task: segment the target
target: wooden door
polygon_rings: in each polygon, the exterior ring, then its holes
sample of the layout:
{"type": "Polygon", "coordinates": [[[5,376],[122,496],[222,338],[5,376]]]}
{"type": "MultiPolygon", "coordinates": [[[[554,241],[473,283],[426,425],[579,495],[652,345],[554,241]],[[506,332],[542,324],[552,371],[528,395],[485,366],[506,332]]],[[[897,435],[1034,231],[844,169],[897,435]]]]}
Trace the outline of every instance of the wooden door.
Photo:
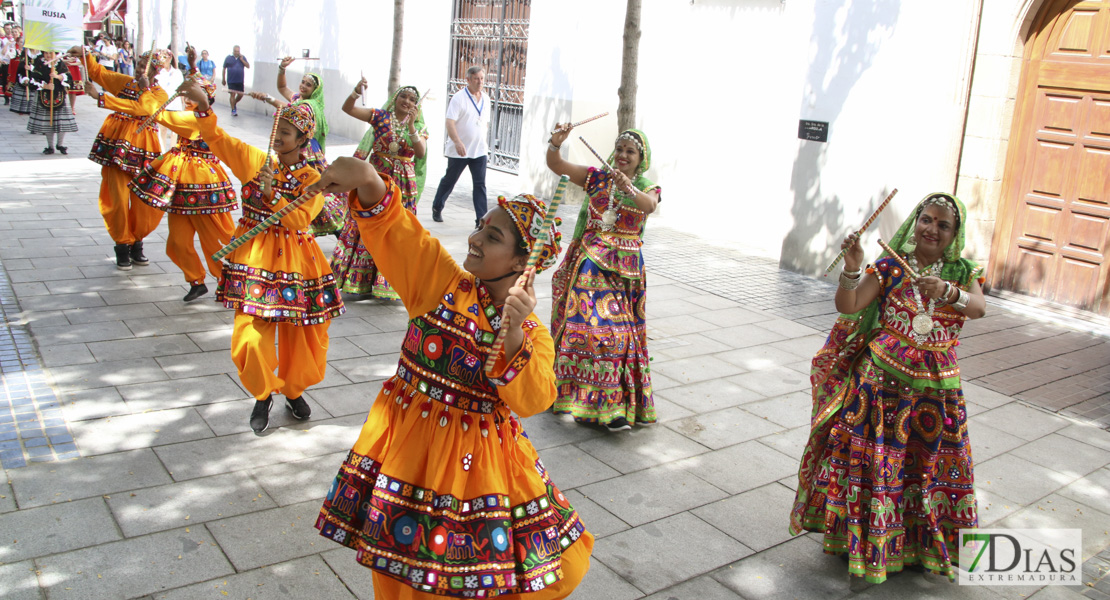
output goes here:
{"type": "Polygon", "coordinates": [[[1110,0],[1050,0],[1037,16],[1026,49],[1001,205],[1001,212],[992,247],[990,285],[1104,315],[1110,314],[1110,289],[1108,283],[1110,240],[1110,0]]]}

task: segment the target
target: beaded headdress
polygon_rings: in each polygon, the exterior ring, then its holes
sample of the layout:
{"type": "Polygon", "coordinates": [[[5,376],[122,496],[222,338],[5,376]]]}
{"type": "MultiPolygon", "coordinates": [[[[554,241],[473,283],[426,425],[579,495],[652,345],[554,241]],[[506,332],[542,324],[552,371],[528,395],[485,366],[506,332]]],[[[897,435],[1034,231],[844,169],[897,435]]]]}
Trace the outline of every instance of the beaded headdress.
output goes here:
{"type": "MultiPolygon", "coordinates": [[[[651,160],[651,149],[645,134],[641,130],[631,129],[622,132],[614,142],[614,146],[621,141],[628,141],[634,144],[639,151],[641,160],[635,174],[638,178],[650,168],[651,160]]],[[[615,149],[608,158],[608,163],[612,164],[616,154],[615,149]]]]}
{"type": "Polygon", "coordinates": [[[314,115],[310,106],[303,104],[298,105],[288,105],[282,108],[280,112],[281,119],[290,122],[296,129],[309,138],[314,137],[316,128],[314,115]]]}
{"type": "Polygon", "coordinates": [[[140,59],[151,64],[151,67],[161,69],[165,64],[162,51],[158,50],[153,53],[153,59],[150,50],[140,55],[140,59]]]}
{"type": "Polygon", "coordinates": [[[403,86],[397,90],[397,91],[394,95],[394,100],[402,93],[410,90],[415,98],[415,101],[419,103],[420,97],[420,92],[416,87],[412,86],[403,86]]]}
{"type": "MultiPolygon", "coordinates": [[[[510,200],[506,199],[503,195],[498,197],[498,205],[507,212],[528,248],[529,253],[538,238],[547,213],[547,206],[544,202],[529,194],[521,194],[510,200]]],[[[561,234],[557,229],[562,221],[557,216],[549,227],[543,249],[536,262],[536,274],[556,264],[560,250],[561,234]]]]}
{"type": "Polygon", "coordinates": [[[214,83],[204,76],[198,71],[194,70],[189,74],[188,78],[197,83],[206,93],[210,105],[215,101],[216,87],[214,83]]]}

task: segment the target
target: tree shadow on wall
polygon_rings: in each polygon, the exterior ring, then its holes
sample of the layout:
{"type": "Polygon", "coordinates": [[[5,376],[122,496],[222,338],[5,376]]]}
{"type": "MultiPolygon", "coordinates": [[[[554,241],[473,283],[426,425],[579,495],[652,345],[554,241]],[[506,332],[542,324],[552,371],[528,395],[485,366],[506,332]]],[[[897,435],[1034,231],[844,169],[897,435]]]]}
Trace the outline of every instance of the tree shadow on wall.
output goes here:
{"type": "MultiPolygon", "coordinates": [[[[283,56],[281,49],[281,39],[278,33],[282,31],[282,25],[288,13],[293,0],[272,0],[268,1],[256,1],[254,25],[255,35],[255,57],[248,57],[251,62],[254,79],[262,74],[258,65],[262,62],[280,63],[279,57],[283,56]]],[[[269,89],[274,87],[273,83],[255,81],[251,86],[252,89],[269,89]]]]}
{"type": "MultiPolygon", "coordinates": [[[[851,91],[866,70],[870,68],[881,47],[881,41],[875,33],[895,28],[900,11],[902,0],[879,0],[867,1],[840,0],[832,2],[818,2],[815,10],[811,60],[806,78],[807,92],[815,96],[821,119],[834,124],[842,111],[851,91]],[[842,9],[848,12],[842,21],[836,16],[842,9]]],[[[827,145],[815,142],[800,142],[791,178],[794,199],[791,211],[793,226],[784,239],[781,250],[780,266],[786,269],[810,274],[820,272],[836,254],[841,236],[863,223],[846,223],[843,204],[837,195],[827,195],[821,189],[821,170],[824,165],[827,145]],[[813,251],[810,241],[821,236],[826,237],[823,251],[813,251]]],[[[871,206],[876,206],[888,192],[885,188],[875,190],[871,206]]],[[[862,131],[830,131],[831,135],[867,135],[862,131]]],[[[808,97],[803,97],[801,115],[807,114],[808,97]]]]}

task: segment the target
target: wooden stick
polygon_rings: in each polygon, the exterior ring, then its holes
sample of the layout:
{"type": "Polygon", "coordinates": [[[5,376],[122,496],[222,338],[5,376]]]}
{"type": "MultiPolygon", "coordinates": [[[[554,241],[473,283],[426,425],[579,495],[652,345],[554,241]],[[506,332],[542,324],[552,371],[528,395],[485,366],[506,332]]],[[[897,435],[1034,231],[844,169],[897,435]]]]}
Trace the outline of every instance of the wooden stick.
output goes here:
{"type": "Polygon", "coordinates": [[[152,39],[152,43],[151,48],[149,54],[149,58],[144,70],[145,77],[149,83],[150,73],[150,69],[155,58],[155,51],[156,39],[152,39]]]}
{"type": "MultiPolygon", "coordinates": [[[[601,163],[605,166],[607,171],[611,172],[615,169],[605,160],[601,156],[583,137],[579,136],[579,138],[601,163]]],[[[641,191],[633,185],[633,189],[638,192],[641,191]]]]}
{"type": "MultiPolygon", "coordinates": [[[[265,165],[268,167],[273,164],[272,153],[273,155],[273,147],[275,142],[277,130],[280,122],[281,109],[275,109],[274,121],[266,153],[266,160],[265,165]]],[[[279,198],[275,192],[270,205],[276,204],[279,198]]],[[[271,191],[276,185],[276,178],[271,183],[271,191]]]]}
{"type": "Polygon", "coordinates": [[[317,61],[320,60],[320,57],[284,57],[277,59],[279,62],[287,58],[291,58],[295,61],[296,60],[317,61]]]}
{"type": "MultiPolygon", "coordinates": [[[[525,270],[517,280],[517,286],[522,286],[526,284],[528,271],[534,268],[543,249],[548,239],[549,232],[554,220],[555,215],[567,188],[569,180],[569,176],[563,175],[560,179],[553,198],[548,206],[547,211],[527,262],[525,270]]],[[[484,371],[488,377],[491,373],[504,344],[510,325],[507,315],[503,313],[498,334],[491,348],[484,365],[484,371]]]]}
{"type": "MultiPolygon", "coordinates": [[[[862,235],[891,201],[898,191],[896,187],[878,207],[858,231],[854,232],[858,236],[862,235]]],[[[844,257],[849,249],[845,248],[837,255],[832,263],[827,267],[823,276],[827,277],[829,274],[844,257]]]]}
{"type": "Polygon", "coordinates": [[[560,131],[568,131],[589,122],[599,119],[608,115],[608,112],[604,112],[602,113],[582,120],[577,122],[573,123],[561,128],[557,128],[553,133],[560,131]]]}
{"type": "Polygon", "coordinates": [[[139,132],[147,128],[153,128],[156,120],[157,116],[167,109],[168,105],[181,96],[181,92],[175,92],[173,95],[169,96],[167,100],[154,111],[139,127],[139,132]]]}
{"type": "MultiPolygon", "coordinates": [[[[360,94],[360,104],[363,108],[364,107],[366,106],[365,93],[366,92],[364,92],[360,94]]],[[[360,70],[360,82],[364,78],[364,74],[362,70],[360,70]]]]}
{"type": "Polygon", "coordinates": [[[908,264],[901,256],[880,239],[877,243],[903,268],[907,275],[909,275],[911,279],[916,279],[920,277],[908,264]]]}
{"type": "Polygon", "coordinates": [[[276,211],[242,235],[231,240],[228,244],[212,255],[213,261],[220,261],[233,251],[271,227],[294,210],[315,197],[316,193],[306,193],[291,201],[287,205],[276,211]]]}

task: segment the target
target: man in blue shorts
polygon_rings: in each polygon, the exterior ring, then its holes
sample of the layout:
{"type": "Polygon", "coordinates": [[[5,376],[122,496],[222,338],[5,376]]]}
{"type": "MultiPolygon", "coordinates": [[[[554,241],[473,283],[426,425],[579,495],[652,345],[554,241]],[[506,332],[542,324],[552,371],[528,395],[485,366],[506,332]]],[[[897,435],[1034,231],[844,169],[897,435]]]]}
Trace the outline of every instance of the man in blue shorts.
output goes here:
{"type": "Polygon", "coordinates": [[[245,69],[250,67],[249,61],[240,53],[240,46],[236,45],[233,49],[233,54],[226,57],[223,65],[222,84],[228,89],[230,96],[231,112],[233,116],[237,116],[236,105],[243,96],[245,76],[245,69]]]}

